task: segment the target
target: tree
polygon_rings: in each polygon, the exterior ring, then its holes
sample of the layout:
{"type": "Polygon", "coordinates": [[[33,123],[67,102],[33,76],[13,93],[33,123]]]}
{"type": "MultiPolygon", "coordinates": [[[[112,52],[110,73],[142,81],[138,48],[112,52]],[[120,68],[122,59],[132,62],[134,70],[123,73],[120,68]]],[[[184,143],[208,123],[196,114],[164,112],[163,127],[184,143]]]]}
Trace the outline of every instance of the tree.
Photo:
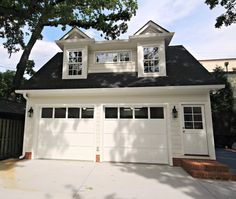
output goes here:
{"type": "Polygon", "coordinates": [[[11,98],[12,84],[13,79],[15,74],[15,71],[6,70],[8,71],[4,72],[0,72],[0,98],[9,99],[11,98]]]}
{"type": "Polygon", "coordinates": [[[211,98],[212,112],[213,122],[214,132],[217,134],[226,134],[231,132],[231,128],[233,119],[233,94],[231,86],[227,79],[227,75],[224,70],[220,67],[216,67],[214,70],[213,75],[218,82],[225,85],[225,88],[219,90],[210,94],[211,98]]]}
{"type": "MultiPolygon", "coordinates": [[[[10,100],[19,102],[23,102],[25,101],[21,94],[17,94],[13,95],[12,93],[13,87],[13,81],[16,72],[11,70],[7,70],[6,72],[0,72],[0,98],[10,100]]],[[[24,73],[30,77],[34,74],[35,74],[35,72],[33,68],[34,64],[33,62],[29,62],[27,65],[26,72],[24,73]]],[[[24,81],[27,79],[23,78],[23,82],[24,81]]]]}
{"type": "Polygon", "coordinates": [[[23,49],[23,53],[17,66],[17,69],[13,83],[13,88],[16,88],[20,86],[28,61],[31,50],[38,39],[42,39],[42,32],[45,26],[54,27],[61,26],[62,30],[65,30],[66,26],[76,26],[87,29],[93,28],[103,32],[106,39],[114,39],[127,31],[127,23],[136,12],[137,8],[137,0],[55,0],[1,0],[0,5],[0,36],[6,40],[3,44],[10,54],[16,52],[21,48],[23,49]]]}
{"type": "Polygon", "coordinates": [[[213,9],[219,5],[225,8],[226,12],[217,17],[215,27],[218,28],[222,27],[223,23],[226,26],[228,26],[234,23],[236,23],[236,0],[205,0],[205,2],[208,6],[209,4],[210,9],[213,9]]]}

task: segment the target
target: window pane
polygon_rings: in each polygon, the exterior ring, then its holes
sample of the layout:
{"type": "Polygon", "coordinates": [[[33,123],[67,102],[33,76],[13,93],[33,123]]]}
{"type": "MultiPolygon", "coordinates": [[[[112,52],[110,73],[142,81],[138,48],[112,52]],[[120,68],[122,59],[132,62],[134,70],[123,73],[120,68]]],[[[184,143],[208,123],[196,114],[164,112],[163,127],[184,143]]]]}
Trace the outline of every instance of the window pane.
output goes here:
{"type": "Polygon", "coordinates": [[[121,62],[126,61],[130,61],[130,53],[128,52],[120,52],[120,61],[123,61],[121,62]]]}
{"type": "Polygon", "coordinates": [[[53,108],[42,108],[42,113],[41,117],[44,118],[52,118],[53,116],[53,108]]]}
{"type": "Polygon", "coordinates": [[[68,108],[68,118],[79,118],[80,116],[80,108],[68,108]]]}
{"type": "Polygon", "coordinates": [[[118,58],[118,54],[116,53],[107,53],[106,62],[117,62],[118,58]]]}
{"type": "Polygon", "coordinates": [[[105,63],[106,61],[106,54],[104,53],[97,53],[96,56],[96,62],[99,63],[105,63]]]}
{"type": "Polygon", "coordinates": [[[82,62],[82,51],[69,51],[68,56],[69,54],[68,61],[70,63],[75,63],[82,62]]]}
{"type": "Polygon", "coordinates": [[[150,107],[150,118],[153,119],[163,119],[164,117],[164,108],[162,107],[150,107]]]}
{"type": "Polygon", "coordinates": [[[69,73],[68,71],[69,75],[81,75],[82,73],[82,64],[69,64],[69,71],[68,69],[69,73]]]}
{"type": "Polygon", "coordinates": [[[194,121],[202,121],[202,115],[194,115],[194,121]]]}
{"type": "Polygon", "coordinates": [[[185,122],[185,129],[193,129],[193,122],[185,122]]]}
{"type": "Polygon", "coordinates": [[[82,108],[82,118],[93,118],[94,116],[94,108],[82,108]]]}
{"type": "Polygon", "coordinates": [[[193,119],[192,115],[184,115],[184,120],[187,121],[193,121],[193,119]]]}
{"type": "Polygon", "coordinates": [[[184,107],[184,114],[188,113],[186,114],[191,113],[192,113],[192,107],[184,107]]]}
{"type": "Polygon", "coordinates": [[[66,116],[66,108],[55,108],[55,118],[65,118],[66,116]]]}
{"type": "Polygon", "coordinates": [[[194,122],[194,129],[203,129],[203,125],[202,122],[194,122]]]}
{"type": "Polygon", "coordinates": [[[201,107],[193,107],[193,113],[201,113],[201,107]]]}
{"type": "Polygon", "coordinates": [[[118,108],[114,108],[110,107],[109,108],[105,108],[105,118],[118,118],[118,108]]]}
{"type": "Polygon", "coordinates": [[[133,118],[133,112],[131,108],[127,108],[123,107],[121,108],[120,109],[120,118],[133,118]]]}
{"type": "Polygon", "coordinates": [[[142,107],[144,108],[135,108],[135,118],[140,119],[147,119],[148,117],[148,108],[146,107],[142,107]]]}
{"type": "Polygon", "coordinates": [[[144,59],[158,59],[158,47],[144,47],[143,50],[144,55],[144,59]]]}

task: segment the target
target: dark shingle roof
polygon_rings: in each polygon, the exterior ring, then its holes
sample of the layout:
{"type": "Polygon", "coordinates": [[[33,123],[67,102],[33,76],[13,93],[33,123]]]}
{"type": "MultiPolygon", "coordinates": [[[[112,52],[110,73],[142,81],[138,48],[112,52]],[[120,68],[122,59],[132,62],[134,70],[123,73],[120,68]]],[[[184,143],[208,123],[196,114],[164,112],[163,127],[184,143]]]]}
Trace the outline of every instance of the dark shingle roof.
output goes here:
{"type": "Polygon", "coordinates": [[[24,116],[25,112],[25,104],[14,102],[8,100],[2,99],[0,99],[0,116],[7,115],[19,115],[24,116]]]}
{"type": "Polygon", "coordinates": [[[168,46],[166,54],[167,76],[163,77],[138,77],[136,72],[110,73],[89,73],[87,79],[62,79],[62,71],[63,55],[62,53],[58,53],[47,63],[29,80],[19,89],[59,89],[92,88],[104,88],[127,87],[143,87],[166,86],[175,86],[198,85],[209,85],[218,84],[208,71],[204,67],[182,46],[168,46]]]}

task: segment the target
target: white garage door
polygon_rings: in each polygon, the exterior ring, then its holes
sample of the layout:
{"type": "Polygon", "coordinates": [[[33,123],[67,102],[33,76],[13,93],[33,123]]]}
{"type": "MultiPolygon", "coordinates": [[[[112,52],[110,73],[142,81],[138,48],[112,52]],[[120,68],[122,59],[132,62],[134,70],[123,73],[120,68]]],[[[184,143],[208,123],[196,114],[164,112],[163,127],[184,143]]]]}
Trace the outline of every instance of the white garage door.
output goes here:
{"type": "Polygon", "coordinates": [[[95,131],[94,112],[94,108],[90,107],[58,107],[54,108],[48,107],[41,109],[41,114],[39,128],[39,133],[37,151],[37,158],[56,159],[62,159],[85,160],[95,160],[95,131]]]}
{"type": "Polygon", "coordinates": [[[164,107],[156,107],[151,107],[105,107],[104,131],[103,142],[103,161],[133,162],[150,163],[161,163],[165,164],[168,163],[167,142],[166,121],[164,111],[164,107]]]}

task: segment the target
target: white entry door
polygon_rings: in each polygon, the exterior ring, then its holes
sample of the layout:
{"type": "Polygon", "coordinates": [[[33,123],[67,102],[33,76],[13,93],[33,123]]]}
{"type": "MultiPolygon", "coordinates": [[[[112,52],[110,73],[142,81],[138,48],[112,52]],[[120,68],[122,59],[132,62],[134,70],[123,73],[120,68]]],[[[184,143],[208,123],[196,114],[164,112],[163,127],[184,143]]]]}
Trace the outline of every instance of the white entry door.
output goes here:
{"type": "Polygon", "coordinates": [[[187,155],[208,155],[208,148],[205,122],[204,107],[203,105],[183,105],[182,108],[183,121],[182,125],[183,129],[183,134],[184,154],[187,155]]]}

